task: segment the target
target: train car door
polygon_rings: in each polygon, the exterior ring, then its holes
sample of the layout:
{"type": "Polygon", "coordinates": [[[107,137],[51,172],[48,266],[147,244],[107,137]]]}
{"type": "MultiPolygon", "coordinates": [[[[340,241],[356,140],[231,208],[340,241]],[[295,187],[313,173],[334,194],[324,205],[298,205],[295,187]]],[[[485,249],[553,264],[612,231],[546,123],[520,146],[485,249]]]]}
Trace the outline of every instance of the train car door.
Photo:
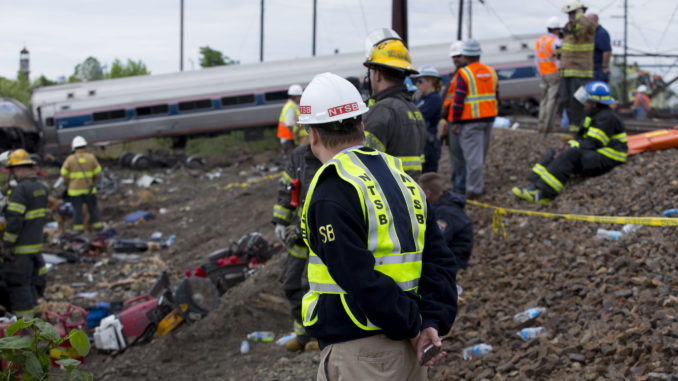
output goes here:
{"type": "Polygon", "coordinates": [[[41,131],[44,149],[48,152],[52,153],[56,152],[59,144],[57,132],[54,118],[55,110],[54,104],[44,104],[37,107],[37,115],[38,127],[41,131]]]}

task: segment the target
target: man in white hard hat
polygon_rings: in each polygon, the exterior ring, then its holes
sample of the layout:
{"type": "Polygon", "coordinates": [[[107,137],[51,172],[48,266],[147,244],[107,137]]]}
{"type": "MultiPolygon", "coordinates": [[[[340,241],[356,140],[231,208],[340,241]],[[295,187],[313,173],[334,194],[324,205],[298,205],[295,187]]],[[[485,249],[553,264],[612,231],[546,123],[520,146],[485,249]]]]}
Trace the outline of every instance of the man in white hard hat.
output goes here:
{"type": "Polygon", "coordinates": [[[480,63],[480,56],[482,52],[479,42],[473,39],[469,39],[464,42],[462,50],[467,65],[460,70],[455,89],[455,96],[452,107],[453,111],[452,132],[460,137],[460,144],[466,164],[466,197],[473,199],[478,198],[485,192],[483,171],[485,159],[489,150],[491,131],[494,119],[498,114],[498,77],[496,71],[491,67],[480,63]]]}
{"type": "Polygon", "coordinates": [[[303,90],[301,86],[297,84],[293,84],[288,89],[288,100],[283,107],[280,113],[277,136],[280,140],[283,149],[283,153],[287,154],[293,150],[296,142],[305,143],[300,141],[305,134],[305,131],[301,134],[298,127],[297,122],[299,114],[299,101],[303,90]]]}
{"type": "Polygon", "coordinates": [[[83,212],[83,204],[85,204],[89,213],[91,228],[97,231],[101,231],[103,227],[97,202],[95,180],[100,177],[102,168],[94,155],[86,151],[87,142],[82,136],[76,136],[72,141],[72,149],[73,153],[67,157],[62,166],[60,173],[67,187],[67,194],[73,206],[74,211],[73,224],[73,230],[77,233],[84,232],[85,228],[83,212]]]}
{"type": "Polygon", "coordinates": [[[561,76],[560,97],[569,120],[569,129],[572,133],[578,131],[585,116],[583,105],[574,98],[574,93],[593,79],[593,58],[595,34],[595,25],[592,20],[584,16],[586,8],[580,0],[567,0],[561,11],[568,14],[569,21],[563,29],[563,43],[561,48],[560,69],[561,76]]]}
{"type": "Polygon", "coordinates": [[[647,94],[647,86],[641,85],[637,87],[634,104],[636,111],[636,120],[642,120],[646,119],[646,114],[648,110],[649,112],[650,106],[650,99],[647,94]]]}
{"type": "Polygon", "coordinates": [[[424,193],[413,178],[405,173],[401,160],[366,146],[362,117],[368,109],[355,87],[342,78],[330,73],[316,75],[305,90],[301,100],[300,123],[308,128],[312,152],[323,164],[312,181],[304,204],[302,218],[302,234],[309,249],[308,278],[311,290],[304,296],[302,309],[303,323],[310,334],[318,338],[322,350],[317,380],[426,380],[426,369],[418,364],[432,365],[443,357],[439,332],[448,332],[456,315],[455,258],[446,246],[424,193]],[[432,345],[425,356],[423,348],[432,345]]]}
{"type": "Polygon", "coordinates": [[[541,82],[541,96],[538,121],[538,130],[541,132],[549,131],[551,126],[547,124],[552,122],[555,110],[555,106],[560,84],[560,76],[558,72],[558,61],[557,56],[562,45],[559,34],[561,28],[560,23],[557,17],[552,17],[548,19],[546,27],[547,33],[539,38],[536,43],[536,53],[535,58],[541,82]]]}
{"type": "Polygon", "coordinates": [[[459,136],[451,132],[453,117],[453,104],[459,70],[467,64],[461,52],[463,47],[463,41],[455,41],[450,45],[449,55],[455,66],[455,72],[450,74],[451,79],[443,105],[443,114],[446,120],[446,124],[445,129],[441,129],[442,135],[447,135],[448,140],[452,172],[452,183],[454,192],[463,195],[466,191],[466,165],[459,141],[459,136]]]}

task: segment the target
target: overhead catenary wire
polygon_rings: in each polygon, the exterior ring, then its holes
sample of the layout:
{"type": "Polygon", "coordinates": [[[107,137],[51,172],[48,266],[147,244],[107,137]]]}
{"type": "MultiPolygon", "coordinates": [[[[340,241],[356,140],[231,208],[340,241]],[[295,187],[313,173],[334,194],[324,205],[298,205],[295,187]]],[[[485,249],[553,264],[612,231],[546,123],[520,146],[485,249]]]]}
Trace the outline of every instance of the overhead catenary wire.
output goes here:
{"type": "Polygon", "coordinates": [[[482,3],[489,12],[493,14],[506,29],[509,33],[512,38],[516,39],[518,38],[516,34],[514,33],[494,9],[490,6],[489,1],[485,1],[487,2],[482,2],[482,3]]]}
{"type": "Polygon", "coordinates": [[[676,5],[670,18],[667,24],[657,45],[657,49],[659,49],[670,26],[676,13],[677,10],[678,12],[678,3],[676,3],[676,5]]]}

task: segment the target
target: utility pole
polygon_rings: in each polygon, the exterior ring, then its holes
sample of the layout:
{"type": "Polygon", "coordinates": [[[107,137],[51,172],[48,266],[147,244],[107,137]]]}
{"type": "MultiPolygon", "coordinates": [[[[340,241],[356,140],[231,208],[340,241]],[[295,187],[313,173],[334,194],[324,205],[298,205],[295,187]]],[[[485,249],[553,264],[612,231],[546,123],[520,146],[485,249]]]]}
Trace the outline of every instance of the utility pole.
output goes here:
{"type": "Polygon", "coordinates": [[[317,19],[317,0],[313,0],[313,21],[312,42],[312,56],[316,55],[316,29],[317,23],[316,25],[317,19]]]}
{"type": "Polygon", "coordinates": [[[626,106],[628,98],[627,79],[627,48],[628,44],[627,35],[627,15],[628,9],[627,5],[627,0],[624,0],[624,52],[623,56],[622,79],[623,77],[622,86],[622,104],[626,106]]]}
{"type": "MultiPolygon", "coordinates": [[[[472,38],[472,1],[474,0],[468,0],[468,37],[469,39],[472,38]]],[[[459,0],[462,1],[464,0],[459,0]]]]}
{"type": "Polygon", "coordinates": [[[395,32],[399,34],[406,47],[408,44],[408,31],[407,24],[408,26],[407,13],[407,0],[392,0],[392,28],[395,32]]]}
{"type": "Polygon", "coordinates": [[[263,54],[264,48],[263,50],[264,38],[264,0],[261,0],[260,13],[260,62],[263,62],[263,54]]]}
{"type": "Polygon", "coordinates": [[[462,31],[463,11],[463,4],[464,0],[459,0],[458,24],[457,33],[457,40],[461,41],[462,39],[462,31]]]}
{"type": "Polygon", "coordinates": [[[183,54],[184,46],[183,48],[184,38],[183,39],[184,32],[184,0],[180,0],[180,71],[183,71],[183,54]]]}

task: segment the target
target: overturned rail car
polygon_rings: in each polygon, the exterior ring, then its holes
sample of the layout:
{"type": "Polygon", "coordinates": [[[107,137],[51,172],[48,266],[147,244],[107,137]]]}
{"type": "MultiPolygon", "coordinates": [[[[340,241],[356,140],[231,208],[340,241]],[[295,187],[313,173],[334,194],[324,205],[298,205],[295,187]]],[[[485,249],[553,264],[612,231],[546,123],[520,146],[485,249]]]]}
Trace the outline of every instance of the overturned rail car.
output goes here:
{"type": "MultiPolygon", "coordinates": [[[[365,77],[366,69],[361,65],[365,57],[361,52],[290,60],[209,68],[200,70],[53,86],[37,89],[32,93],[31,106],[36,123],[41,132],[47,152],[67,150],[73,137],[80,135],[92,143],[101,144],[169,135],[179,139],[194,135],[234,129],[260,129],[277,125],[280,109],[287,98],[286,89],[295,82],[306,86],[315,74],[329,71],[342,76],[365,77]]],[[[534,62],[533,47],[538,35],[481,41],[483,51],[482,62],[495,67],[499,75],[502,104],[529,110],[537,105],[539,94],[539,81],[534,62]]],[[[415,67],[425,64],[434,64],[443,76],[446,84],[454,67],[448,54],[449,43],[411,48],[411,56],[415,67]]]]}
{"type": "Polygon", "coordinates": [[[40,132],[29,110],[21,103],[15,99],[0,97],[0,152],[17,148],[24,148],[31,152],[35,152],[39,149],[40,139],[40,132]]]}

